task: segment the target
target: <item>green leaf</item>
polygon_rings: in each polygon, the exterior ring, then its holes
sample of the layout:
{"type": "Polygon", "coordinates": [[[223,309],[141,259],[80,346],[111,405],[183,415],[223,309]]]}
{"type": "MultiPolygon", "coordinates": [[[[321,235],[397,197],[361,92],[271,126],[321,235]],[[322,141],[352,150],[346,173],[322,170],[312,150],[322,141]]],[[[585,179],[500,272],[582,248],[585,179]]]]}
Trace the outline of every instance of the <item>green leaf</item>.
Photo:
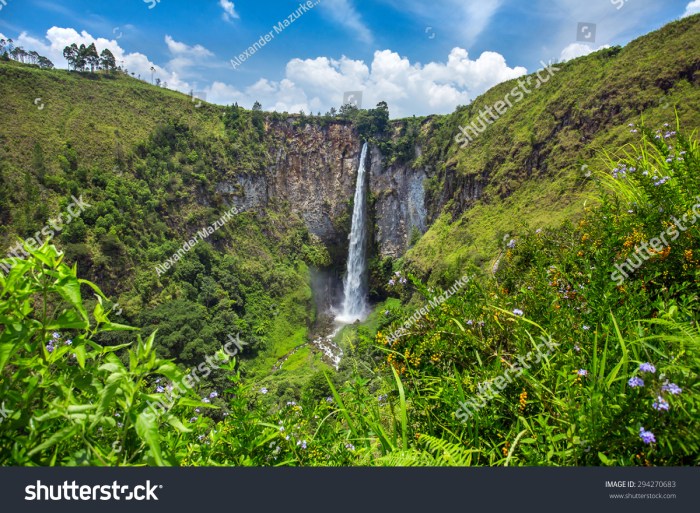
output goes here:
{"type": "Polygon", "coordinates": [[[65,440],[72,438],[79,430],[79,426],[73,425],[64,428],[59,431],[55,432],[52,436],[39,445],[33,448],[28,454],[30,457],[65,440]]]}
{"type": "Polygon", "coordinates": [[[12,354],[14,352],[16,345],[11,343],[2,343],[0,346],[0,370],[2,370],[12,354]]]}
{"type": "Polygon", "coordinates": [[[116,373],[109,376],[107,385],[103,388],[100,397],[100,401],[96,413],[97,417],[103,416],[109,409],[121,385],[123,379],[123,375],[116,373]]]}
{"type": "Polygon", "coordinates": [[[160,443],[160,439],[158,431],[158,426],[155,420],[155,417],[144,412],[138,415],[135,426],[138,435],[149,447],[157,465],[162,466],[166,466],[162,458],[160,443]]]}
{"type": "Polygon", "coordinates": [[[609,459],[606,455],[601,452],[598,452],[598,454],[599,458],[604,465],[609,466],[611,466],[615,463],[609,459]]]}
{"type": "Polygon", "coordinates": [[[74,347],[74,353],[78,362],[79,366],[83,369],[85,368],[86,355],[85,346],[81,345],[74,347]]]}
{"type": "Polygon", "coordinates": [[[88,315],[82,303],[82,299],[80,291],[80,282],[73,276],[67,276],[60,279],[56,284],[56,291],[73,306],[81,315],[86,320],[88,320],[88,315]]]}
{"type": "MultiPolygon", "coordinates": [[[[192,431],[191,429],[187,427],[181,422],[179,418],[171,415],[167,418],[167,422],[173,427],[180,432],[184,433],[188,433],[192,431]]],[[[276,432],[274,436],[277,436],[276,432]]]]}

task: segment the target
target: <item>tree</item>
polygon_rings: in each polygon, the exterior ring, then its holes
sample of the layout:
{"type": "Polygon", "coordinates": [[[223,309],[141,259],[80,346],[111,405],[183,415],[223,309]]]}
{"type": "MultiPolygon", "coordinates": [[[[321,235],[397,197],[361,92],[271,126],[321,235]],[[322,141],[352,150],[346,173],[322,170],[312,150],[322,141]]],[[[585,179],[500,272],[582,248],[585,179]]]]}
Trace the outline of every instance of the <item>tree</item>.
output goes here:
{"type": "Polygon", "coordinates": [[[90,66],[90,71],[93,72],[97,69],[99,69],[100,61],[100,57],[98,53],[94,43],[92,43],[85,49],[85,59],[86,65],[90,66]]]}
{"type": "Polygon", "coordinates": [[[103,70],[110,72],[114,72],[116,69],[116,60],[114,56],[110,50],[104,49],[100,55],[100,65],[103,70]]]}
{"type": "Polygon", "coordinates": [[[159,87],[161,86],[161,80],[160,78],[156,78],[155,81],[155,85],[159,87]]]}
{"type": "Polygon", "coordinates": [[[8,59],[9,57],[9,52],[11,52],[13,48],[13,41],[10,37],[6,40],[4,39],[0,39],[0,54],[4,59],[8,59]]]}
{"type": "Polygon", "coordinates": [[[41,69],[52,69],[54,68],[54,64],[47,58],[43,56],[39,56],[38,60],[38,64],[41,69]]]}
{"type": "Polygon", "coordinates": [[[336,111],[335,107],[332,107],[329,112],[329,114],[331,117],[335,117],[337,114],[337,109],[336,111]]]}
{"type": "Polygon", "coordinates": [[[341,116],[346,117],[352,119],[354,116],[359,110],[357,106],[353,104],[349,103],[348,103],[341,106],[339,113],[341,116]]]}
{"type": "Polygon", "coordinates": [[[73,67],[74,70],[77,70],[77,65],[79,50],[76,44],[74,43],[65,47],[63,51],[63,55],[69,65],[69,67],[73,67]]]}
{"type": "Polygon", "coordinates": [[[257,101],[256,100],[252,108],[253,111],[262,111],[262,105],[257,101]]]}
{"type": "Polygon", "coordinates": [[[151,66],[150,69],[152,76],[152,83],[153,85],[153,80],[154,74],[156,70],[154,66],[151,66]]]}
{"type": "Polygon", "coordinates": [[[75,65],[77,70],[84,71],[87,64],[86,58],[87,50],[84,44],[81,44],[77,52],[75,65]]]}

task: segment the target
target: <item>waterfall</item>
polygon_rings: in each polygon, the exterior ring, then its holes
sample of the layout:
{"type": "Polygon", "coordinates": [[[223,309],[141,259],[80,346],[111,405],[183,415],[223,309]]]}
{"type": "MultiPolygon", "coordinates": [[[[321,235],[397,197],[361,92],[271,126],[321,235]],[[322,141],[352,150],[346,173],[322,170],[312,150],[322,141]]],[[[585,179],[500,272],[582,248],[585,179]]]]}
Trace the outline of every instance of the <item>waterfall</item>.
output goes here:
{"type": "Polygon", "coordinates": [[[344,281],[344,299],[341,314],[337,317],[338,321],[345,323],[352,323],[359,319],[363,321],[367,314],[366,297],[367,293],[366,274],[366,234],[367,230],[366,223],[366,182],[365,178],[366,170],[365,166],[368,148],[366,141],[363,146],[357,176],[357,180],[354,199],[354,204],[346,275],[344,281]]]}

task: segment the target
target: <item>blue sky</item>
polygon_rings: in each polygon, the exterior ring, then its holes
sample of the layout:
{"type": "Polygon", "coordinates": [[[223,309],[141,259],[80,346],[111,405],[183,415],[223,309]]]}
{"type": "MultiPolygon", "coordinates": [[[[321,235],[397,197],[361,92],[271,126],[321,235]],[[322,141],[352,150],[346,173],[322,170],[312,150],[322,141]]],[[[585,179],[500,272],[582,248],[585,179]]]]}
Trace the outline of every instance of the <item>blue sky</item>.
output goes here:
{"type": "Polygon", "coordinates": [[[341,104],[346,91],[362,91],[365,108],[383,100],[389,103],[392,117],[450,112],[499,82],[538,70],[541,61],[567,60],[607,45],[622,45],[689,13],[700,12],[700,0],[368,0],[321,0],[256,52],[235,68],[230,62],[299,8],[299,1],[277,0],[125,0],[118,1],[72,0],[0,0],[0,34],[51,58],[58,67],[67,66],[60,53],[66,44],[95,42],[99,50],[109,48],[126,68],[150,80],[150,66],[157,68],[156,75],[171,88],[187,92],[193,89],[213,103],[227,104],[236,102],[249,108],[258,99],[266,110],[320,112],[341,104]],[[596,24],[595,39],[577,41],[579,23],[596,24]]]}

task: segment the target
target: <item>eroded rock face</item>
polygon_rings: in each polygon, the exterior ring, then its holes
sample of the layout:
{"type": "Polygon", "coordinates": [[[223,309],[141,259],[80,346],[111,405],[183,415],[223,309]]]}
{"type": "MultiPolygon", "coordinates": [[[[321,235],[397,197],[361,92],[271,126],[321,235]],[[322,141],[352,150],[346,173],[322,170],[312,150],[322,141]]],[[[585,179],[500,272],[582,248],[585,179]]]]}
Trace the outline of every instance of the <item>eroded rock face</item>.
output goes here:
{"type": "Polygon", "coordinates": [[[385,168],[382,156],[377,149],[373,148],[372,166],[370,172],[370,190],[376,198],[374,217],[375,217],[376,229],[374,236],[382,256],[400,257],[408,249],[412,235],[416,230],[422,235],[427,229],[427,212],[425,202],[424,180],[428,177],[425,169],[413,169],[409,164],[393,165],[385,168]]]}
{"type": "MultiPolygon", "coordinates": [[[[306,222],[308,229],[327,244],[348,244],[344,239],[350,227],[342,225],[350,222],[351,207],[363,141],[357,135],[350,124],[340,121],[321,126],[299,123],[293,118],[285,121],[268,124],[266,137],[271,161],[264,175],[239,175],[234,183],[229,181],[218,184],[217,190],[242,211],[265,209],[271,203],[285,203],[306,222]]],[[[424,184],[426,170],[412,168],[409,164],[386,166],[385,159],[376,147],[371,147],[367,164],[369,168],[368,178],[370,192],[376,200],[372,211],[377,230],[372,234],[382,256],[401,256],[408,248],[413,231],[425,232],[428,224],[425,201],[424,184]]]]}
{"type": "Polygon", "coordinates": [[[337,236],[337,229],[334,222],[347,212],[349,203],[353,198],[356,178],[362,146],[362,142],[353,131],[350,125],[332,124],[324,128],[308,125],[302,129],[285,125],[274,127],[272,136],[279,145],[274,156],[274,162],[269,170],[271,182],[270,196],[276,200],[288,202],[292,210],[298,213],[305,221],[310,231],[327,243],[335,240],[337,236]]]}

